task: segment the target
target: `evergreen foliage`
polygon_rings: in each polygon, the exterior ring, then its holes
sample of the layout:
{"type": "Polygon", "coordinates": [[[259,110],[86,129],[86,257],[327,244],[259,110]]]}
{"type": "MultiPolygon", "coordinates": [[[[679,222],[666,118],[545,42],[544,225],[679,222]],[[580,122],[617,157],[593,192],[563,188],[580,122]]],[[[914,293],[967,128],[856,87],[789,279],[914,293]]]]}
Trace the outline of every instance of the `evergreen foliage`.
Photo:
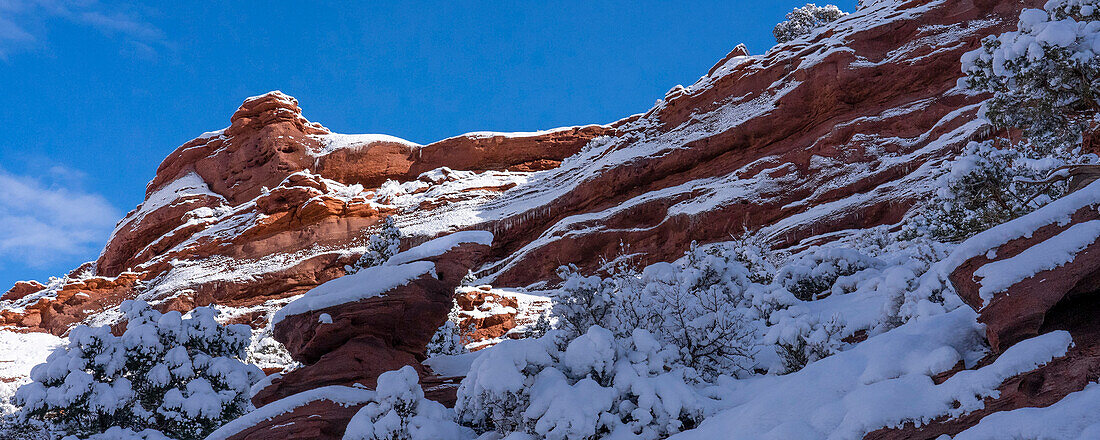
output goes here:
{"type": "Polygon", "coordinates": [[[473,437],[471,430],[455,424],[453,412],[437,402],[425,399],[423,391],[418,382],[419,377],[413,367],[406,366],[401,369],[381,374],[378,379],[375,398],[358,411],[350,421],[343,437],[344,440],[465,440],[473,437]]]}
{"type": "Polygon", "coordinates": [[[22,417],[50,423],[65,433],[82,437],[102,434],[114,428],[134,431],[154,430],[179,440],[199,440],[218,427],[250,410],[249,389],[263,374],[257,367],[242,363],[251,333],[246,325],[222,326],[215,321],[216,309],[202,307],[194,310],[187,319],[176,311],[161,314],[142,301],[124,301],[120,308],[127,320],[126,332],[116,337],[107,326],[95,327],[77,326],[70,333],[68,345],[53,352],[45,363],[33,368],[31,374],[32,382],[20,388],[14,401],[22,407],[22,417]]]}
{"type": "Polygon", "coordinates": [[[1100,107],[1100,37],[1100,0],[1051,0],[1041,9],[1026,9],[1021,12],[1017,30],[985,38],[980,49],[965,54],[962,61],[967,84],[971,89],[992,92],[993,96],[983,107],[984,116],[1000,128],[1021,128],[1030,143],[1044,153],[1056,148],[1079,145],[1083,133],[1096,129],[1100,107]]]}
{"type": "Polygon", "coordinates": [[[458,308],[457,303],[455,303],[448,315],[447,319],[437,330],[433,335],[427,347],[427,353],[429,356],[442,355],[456,355],[468,352],[463,341],[463,333],[460,327],[460,319],[457,312],[458,308]]]}
{"type": "Polygon", "coordinates": [[[773,34],[778,43],[784,43],[795,39],[812,32],[813,30],[847,15],[835,5],[828,5],[821,7],[811,3],[793,10],[786,15],[786,20],[776,25],[773,30],[773,34]]]}
{"type": "Polygon", "coordinates": [[[364,268],[382,265],[391,257],[400,251],[400,240],[402,235],[393,217],[386,217],[378,233],[374,234],[369,237],[368,250],[355,264],[349,268],[349,272],[353,273],[364,268]]]}

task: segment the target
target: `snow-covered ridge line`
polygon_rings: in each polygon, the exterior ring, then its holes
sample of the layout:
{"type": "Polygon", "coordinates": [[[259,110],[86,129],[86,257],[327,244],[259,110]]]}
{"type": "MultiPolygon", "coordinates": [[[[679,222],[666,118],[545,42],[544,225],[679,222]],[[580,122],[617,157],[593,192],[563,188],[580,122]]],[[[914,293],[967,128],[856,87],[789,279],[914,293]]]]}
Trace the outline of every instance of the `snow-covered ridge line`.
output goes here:
{"type": "Polygon", "coordinates": [[[307,152],[312,156],[319,158],[341,150],[357,150],[375,143],[392,143],[404,145],[411,147],[421,147],[421,145],[398,137],[384,134],[349,134],[329,133],[331,134],[309,135],[309,137],[319,142],[322,146],[320,150],[307,149],[307,152]]]}
{"type": "Polygon", "coordinates": [[[567,126],[527,132],[507,132],[485,131],[477,131],[465,133],[433,142],[430,145],[461,138],[478,139],[483,139],[496,137],[513,138],[538,137],[556,133],[564,132],[581,129],[589,127],[610,127],[606,124],[584,124],[586,125],[567,126]]]}
{"type": "Polygon", "coordinates": [[[153,192],[149,194],[139,206],[120,221],[107,240],[109,244],[121,229],[127,225],[134,227],[140,225],[145,216],[159,209],[172,205],[175,201],[185,197],[198,196],[208,196],[225,201],[224,197],[211,191],[205,180],[195,171],[190,171],[175,180],[163,185],[153,192]]]}
{"type": "Polygon", "coordinates": [[[1010,258],[989,263],[977,269],[973,274],[982,281],[978,294],[983,301],[983,306],[989,304],[995,294],[1004,291],[1017,283],[1044,271],[1055,269],[1073,261],[1079,252],[1100,239],[1100,219],[1076,224],[1055,236],[1025,250],[1019,254],[1010,258]]]}
{"type": "Polygon", "coordinates": [[[271,321],[274,326],[287,317],[307,313],[342,304],[379,296],[390,290],[407,284],[417,278],[426,274],[435,274],[435,263],[420,261],[400,265],[378,266],[366,268],[354,274],[334,279],[314,288],[301,297],[285,306],[275,313],[271,321]]]}

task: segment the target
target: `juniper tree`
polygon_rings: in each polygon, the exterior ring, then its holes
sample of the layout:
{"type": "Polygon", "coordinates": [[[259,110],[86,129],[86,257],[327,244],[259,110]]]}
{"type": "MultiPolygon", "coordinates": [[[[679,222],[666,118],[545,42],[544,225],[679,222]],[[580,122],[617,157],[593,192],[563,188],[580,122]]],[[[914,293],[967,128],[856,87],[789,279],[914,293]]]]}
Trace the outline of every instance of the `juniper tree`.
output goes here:
{"type": "Polygon", "coordinates": [[[787,42],[808,34],[818,27],[847,15],[835,5],[827,5],[820,7],[815,4],[811,3],[793,10],[786,15],[787,20],[776,25],[773,30],[773,35],[779,43],[787,42]]]}
{"type": "Polygon", "coordinates": [[[222,326],[215,321],[216,310],[204,307],[196,309],[186,319],[179,312],[159,313],[141,301],[124,301],[120,307],[127,320],[126,331],[120,336],[113,335],[109,327],[76,326],[70,333],[68,345],[56,349],[45,362],[31,369],[31,382],[17,390],[15,402],[22,407],[21,417],[52,423],[66,433],[82,437],[104,433],[114,428],[138,431],[152,429],[179,440],[200,440],[221,425],[242,415],[251,409],[249,390],[262,374],[259,368],[243,363],[251,331],[244,325],[222,326]]]}
{"type": "Polygon", "coordinates": [[[369,239],[367,252],[357,261],[355,265],[349,268],[351,272],[355,272],[361,269],[380,265],[384,263],[391,257],[400,251],[400,240],[402,235],[393,217],[389,216],[384,219],[379,232],[370,236],[369,239]]]}
{"type": "Polygon", "coordinates": [[[992,94],[983,104],[980,113],[1002,133],[1022,132],[1022,140],[1002,135],[988,141],[971,143],[949,166],[935,195],[916,218],[916,223],[938,240],[957,241],[1032,211],[1100,176],[1095,156],[1081,150],[1083,139],[1096,131],[1100,110],[1100,0],[1050,0],[1040,9],[1026,9],[1021,12],[1017,30],[986,37],[979,48],[964,55],[962,59],[963,82],[969,89],[992,94]]]}
{"type": "Polygon", "coordinates": [[[1051,0],[1041,9],[1026,9],[1021,12],[1017,30],[984,38],[981,48],[964,55],[962,61],[967,87],[976,90],[990,92],[994,95],[982,106],[985,117],[998,127],[1021,129],[1032,145],[1045,154],[1053,149],[1076,146],[1081,142],[1082,134],[1096,129],[1100,103],[1100,33],[1100,0],[1051,0]]]}

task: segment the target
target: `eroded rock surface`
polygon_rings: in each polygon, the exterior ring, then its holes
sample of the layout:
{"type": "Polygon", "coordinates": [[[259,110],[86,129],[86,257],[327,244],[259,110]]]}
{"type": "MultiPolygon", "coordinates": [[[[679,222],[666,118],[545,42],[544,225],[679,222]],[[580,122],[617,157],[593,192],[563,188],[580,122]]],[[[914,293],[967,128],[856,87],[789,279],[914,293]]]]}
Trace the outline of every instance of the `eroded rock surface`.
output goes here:
{"type": "MultiPolygon", "coordinates": [[[[612,123],[528,133],[473,133],[422,145],[385,135],[340,135],[306,119],[296,100],[276,91],[244,101],[224,130],[207,133],[178,148],[159,167],[142,203],[119,223],[98,261],[46,285],[23,282],[4,294],[0,325],[63,334],[76,323],[108,319],[120,300],[139,297],[179,311],[211,303],[243,309],[298,296],[341,276],[365,250],[366,236],[390,215],[406,235],[403,249],[458,230],[493,231],[492,246],[466,246],[430,260],[438,277],[424,276],[372,298],[288,317],[275,326],[276,336],[304,366],[277,379],[255,397],[259,406],[325,385],[371,385],[378,373],[405,365],[419,366],[425,345],[450,308],[452,291],[469,268],[496,286],[514,287],[555,280],[554,269],[567,262],[590,270],[625,246],[649,262],[672,261],[693,242],[723,241],[746,229],[761,231],[773,246],[784,247],[837,231],[898,222],[916,200],[929,193],[934,169],[970,140],[988,137],[988,127],[975,117],[983,97],[960,89],[960,57],[983,37],[1012,27],[1021,8],[1041,2],[911,0],[877,3],[829,25],[823,32],[777,46],[758,57],[736,48],[694,84],[671,89],[650,111],[612,123]]],[[[1075,225],[1097,220],[1095,206],[1072,211],[1072,222],[1038,225],[1031,235],[962,261],[952,278],[964,298],[980,312],[995,351],[1049,329],[1069,329],[1077,344],[1067,357],[1003,384],[1000,398],[986,403],[990,411],[1055,401],[1097,375],[1096,332],[1091,320],[1100,248],[1092,242],[1071,261],[993,293],[987,306],[974,275],[980,268],[1027,251],[1075,225]]],[[[252,427],[235,438],[337,437],[354,407],[316,402],[252,427]]],[[[920,427],[878,432],[884,438],[930,438],[971,426],[984,412],[920,427]]],[[[509,313],[491,313],[471,321],[486,339],[500,338],[520,323],[509,313]]],[[[238,318],[262,326],[262,313],[248,312],[238,318]]],[[[462,309],[478,310],[486,301],[473,295],[462,309]]]]}
{"type": "Polygon", "coordinates": [[[306,390],[323,386],[360,384],[373,388],[378,375],[407,365],[414,366],[423,377],[430,373],[420,364],[425,358],[425,348],[438,327],[444,323],[451,308],[453,292],[467,272],[485,255],[489,246],[468,242],[439,255],[418,260],[434,263],[434,270],[376,296],[288,316],[275,324],[274,335],[303,366],[287,373],[257,394],[252,400],[258,407],[306,390]]]}

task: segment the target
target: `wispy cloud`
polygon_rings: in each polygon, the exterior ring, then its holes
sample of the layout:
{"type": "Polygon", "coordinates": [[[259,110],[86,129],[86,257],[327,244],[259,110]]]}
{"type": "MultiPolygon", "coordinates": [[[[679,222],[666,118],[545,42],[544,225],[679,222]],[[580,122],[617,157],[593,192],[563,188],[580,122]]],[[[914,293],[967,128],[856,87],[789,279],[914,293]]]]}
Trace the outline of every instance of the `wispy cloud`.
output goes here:
{"type": "Polygon", "coordinates": [[[82,256],[92,257],[105,241],[120,215],[119,211],[100,195],[53,185],[43,178],[14,175],[0,169],[0,265],[24,265],[32,267],[44,267],[60,259],[82,256]]]}
{"type": "Polygon", "coordinates": [[[152,24],[141,14],[127,8],[94,0],[0,0],[0,59],[5,59],[12,53],[47,43],[50,24],[59,20],[87,27],[109,37],[120,39],[125,46],[141,48],[140,52],[146,52],[164,44],[166,40],[164,32],[152,24]]]}

